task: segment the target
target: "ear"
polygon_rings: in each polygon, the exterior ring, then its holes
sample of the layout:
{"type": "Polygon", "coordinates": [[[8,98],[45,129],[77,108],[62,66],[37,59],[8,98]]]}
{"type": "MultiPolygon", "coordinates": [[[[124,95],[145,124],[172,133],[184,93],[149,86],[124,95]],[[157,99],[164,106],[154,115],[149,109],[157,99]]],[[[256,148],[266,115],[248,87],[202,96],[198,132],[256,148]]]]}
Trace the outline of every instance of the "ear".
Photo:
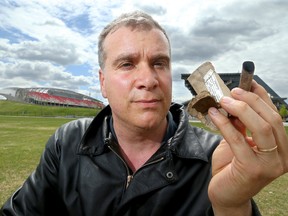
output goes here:
{"type": "Polygon", "coordinates": [[[100,86],[102,94],[103,97],[106,98],[107,98],[106,90],[105,85],[105,76],[101,68],[99,71],[99,76],[100,86]]]}

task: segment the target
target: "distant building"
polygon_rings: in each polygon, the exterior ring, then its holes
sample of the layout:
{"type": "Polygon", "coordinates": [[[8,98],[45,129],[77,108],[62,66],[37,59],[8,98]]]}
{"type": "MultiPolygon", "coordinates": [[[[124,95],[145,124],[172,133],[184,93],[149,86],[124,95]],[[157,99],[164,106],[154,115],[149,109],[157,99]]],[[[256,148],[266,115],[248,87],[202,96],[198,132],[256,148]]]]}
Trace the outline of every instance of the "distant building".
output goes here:
{"type": "Polygon", "coordinates": [[[98,108],[103,108],[104,104],[100,101],[88,96],[68,90],[53,88],[40,88],[42,87],[34,88],[18,88],[15,87],[11,88],[0,89],[0,94],[8,100],[37,104],[42,105],[60,106],[75,107],[98,108]]]}
{"type": "MultiPolygon", "coordinates": [[[[259,76],[255,75],[254,75],[253,79],[258,83],[263,86],[270,96],[270,97],[272,101],[278,109],[283,103],[287,108],[287,103],[284,101],[288,98],[283,98],[281,97],[266,84],[259,76]]],[[[221,78],[229,89],[231,90],[239,85],[240,75],[242,74],[238,73],[218,73],[221,78]]],[[[185,83],[185,85],[189,90],[194,97],[196,94],[195,90],[193,88],[187,80],[187,78],[191,75],[189,74],[181,74],[181,79],[183,79],[185,83]]]]}

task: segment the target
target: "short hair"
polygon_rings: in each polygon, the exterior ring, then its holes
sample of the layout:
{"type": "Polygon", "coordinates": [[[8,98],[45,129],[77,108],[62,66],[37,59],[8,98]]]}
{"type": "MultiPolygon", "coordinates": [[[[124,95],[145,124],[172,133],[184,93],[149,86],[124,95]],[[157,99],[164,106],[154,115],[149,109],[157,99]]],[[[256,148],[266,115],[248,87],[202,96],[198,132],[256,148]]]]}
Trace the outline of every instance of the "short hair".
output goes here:
{"type": "Polygon", "coordinates": [[[130,27],[133,31],[134,29],[145,30],[150,30],[153,28],[159,29],[162,33],[163,32],[168,41],[169,47],[169,52],[171,55],[171,50],[170,41],[166,32],[157,21],[156,21],[149,15],[143,12],[139,11],[135,11],[130,13],[125,13],[120,16],[107,25],[102,31],[99,36],[98,41],[98,61],[100,68],[104,69],[106,56],[103,45],[106,38],[109,33],[115,31],[121,27],[125,26],[126,27],[130,27]]]}

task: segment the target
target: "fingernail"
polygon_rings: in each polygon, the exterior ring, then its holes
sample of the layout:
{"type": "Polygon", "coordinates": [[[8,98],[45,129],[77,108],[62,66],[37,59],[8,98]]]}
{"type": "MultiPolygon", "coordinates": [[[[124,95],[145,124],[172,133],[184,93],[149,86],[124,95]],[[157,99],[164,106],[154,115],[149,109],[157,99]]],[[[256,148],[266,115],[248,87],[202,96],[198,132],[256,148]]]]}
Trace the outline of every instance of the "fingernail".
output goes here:
{"type": "Polygon", "coordinates": [[[232,92],[239,95],[244,93],[244,90],[240,88],[235,88],[231,91],[234,91],[232,92]]]}
{"type": "Polygon", "coordinates": [[[230,97],[225,96],[221,98],[221,102],[228,104],[232,103],[233,101],[234,100],[230,97]]]}
{"type": "Polygon", "coordinates": [[[219,113],[218,109],[214,108],[216,107],[210,107],[212,108],[208,108],[210,109],[208,110],[211,115],[217,115],[219,113]]]}

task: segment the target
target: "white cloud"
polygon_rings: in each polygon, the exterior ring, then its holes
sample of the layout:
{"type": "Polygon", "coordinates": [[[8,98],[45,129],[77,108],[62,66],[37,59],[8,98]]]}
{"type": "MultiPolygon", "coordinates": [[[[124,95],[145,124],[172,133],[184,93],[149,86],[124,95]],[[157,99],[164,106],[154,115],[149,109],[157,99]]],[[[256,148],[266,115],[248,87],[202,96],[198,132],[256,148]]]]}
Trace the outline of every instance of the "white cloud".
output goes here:
{"type": "Polygon", "coordinates": [[[256,73],[282,97],[288,97],[286,85],[288,79],[286,73],[286,63],[288,36],[286,8],[288,7],[288,2],[283,0],[268,1],[210,0],[203,1],[193,0],[184,0],[180,2],[161,0],[157,1],[153,0],[142,1],[124,0],[109,1],[95,0],[51,0],[47,1],[31,0],[18,0],[16,1],[5,1],[0,3],[0,65],[0,87],[17,86],[21,87],[54,85],[84,92],[101,99],[98,79],[97,49],[98,35],[104,26],[113,19],[122,13],[138,9],[149,13],[166,28],[172,42],[173,66],[173,99],[179,102],[191,99],[191,94],[184,85],[184,81],[180,79],[181,73],[190,73],[202,63],[208,60],[213,62],[217,72],[237,72],[241,70],[242,61],[253,60],[256,65],[256,73]],[[75,66],[86,65],[80,72],[70,70],[75,66]]]}

